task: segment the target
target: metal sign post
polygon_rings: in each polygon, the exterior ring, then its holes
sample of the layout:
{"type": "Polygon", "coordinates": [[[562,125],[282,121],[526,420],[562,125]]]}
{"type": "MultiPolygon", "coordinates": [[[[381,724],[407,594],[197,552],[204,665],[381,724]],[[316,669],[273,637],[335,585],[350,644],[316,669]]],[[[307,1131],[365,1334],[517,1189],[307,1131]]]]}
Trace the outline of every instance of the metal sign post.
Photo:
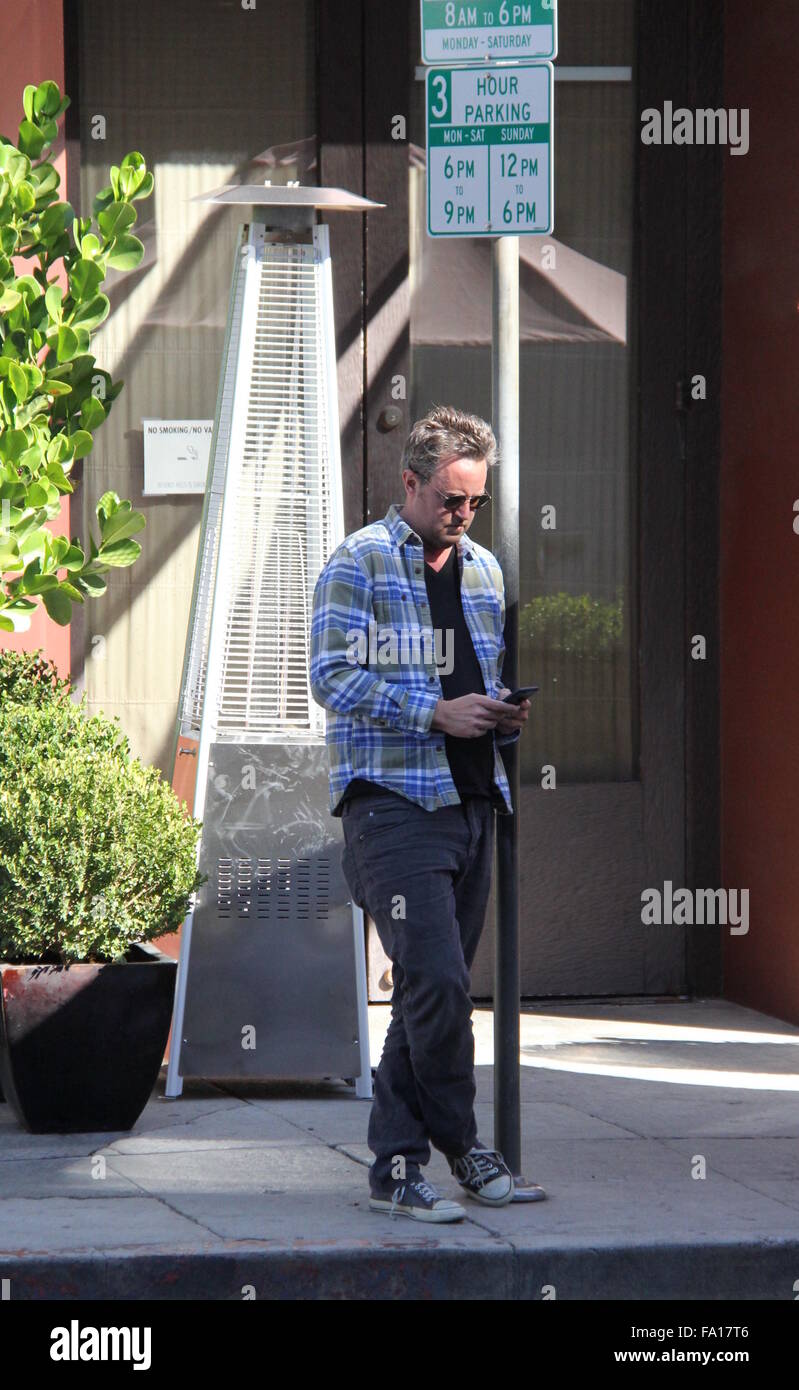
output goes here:
{"type": "MultiPolygon", "coordinates": [[[[492,248],[492,414],[501,460],[493,486],[494,500],[492,546],[503,571],[506,604],[505,651],[502,675],[503,683],[514,690],[518,685],[519,522],[519,237],[496,238],[492,248]]],[[[527,1181],[521,1174],[520,1069],[519,875],[518,862],[519,778],[519,750],[516,742],[501,749],[514,809],[513,816],[496,816],[497,871],[497,927],[495,938],[494,1048],[494,1141],[514,1174],[515,1201],[524,1201],[527,1181]]]]}

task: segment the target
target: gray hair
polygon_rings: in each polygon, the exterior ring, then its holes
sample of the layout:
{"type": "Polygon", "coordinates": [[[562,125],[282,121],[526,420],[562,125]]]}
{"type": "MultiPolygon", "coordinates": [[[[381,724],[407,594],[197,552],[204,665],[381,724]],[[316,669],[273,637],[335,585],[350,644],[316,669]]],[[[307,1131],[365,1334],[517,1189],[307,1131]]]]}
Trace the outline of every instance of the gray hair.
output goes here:
{"type": "Polygon", "coordinates": [[[497,465],[498,459],[497,441],[490,425],[483,419],[450,406],[436,405],[421,419],[414,424],[406,442],[402,458],[402,469],[411,469],[427,483],[439,466],[455,458],[467,458],[483,460],[489,469],[497,465]]]}

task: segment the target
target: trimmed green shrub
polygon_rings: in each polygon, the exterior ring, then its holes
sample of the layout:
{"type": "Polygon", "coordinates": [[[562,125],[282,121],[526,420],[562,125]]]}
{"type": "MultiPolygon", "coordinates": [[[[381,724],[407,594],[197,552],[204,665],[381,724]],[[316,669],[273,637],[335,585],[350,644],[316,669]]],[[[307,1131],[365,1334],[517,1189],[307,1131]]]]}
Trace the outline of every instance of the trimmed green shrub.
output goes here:
{"type": "Polygon", "coordinates": [[[0,705],[7,700],[33,704],[38,706],[45,702],[70,698],[71,682],[69,678],[60,678],[54,662],[41,657],[43,648],[39,648],[34,652],[23,652],[0,650],[0,705]]]}
{"type": "Polygon", "coordinates": [[[532,641],[537,649],[576,655],[589,659],[596,659],[617,647],[623,633],[623,602],[620,590],[616,602],[609,603],[593,598],[589,593],[575,596],[564,592],[535,598],[521,609],[519,620],[519,637],[532,641]]]}
{"type": "Polygon", "coordinates": [[[43,960],[98,962],[123,959],[130,946],[179,929],[188,911],[193,893],[207,879],[196,870],[196,852],[201,823],[185,815],[180,800],[158,771],[130,756],[128,740],[116,724],[102,714],[86,718],[84,708],[70,700],[46,699],[37,706],[6,699],[0,708],[0,959],[19,963],[43,960]]]}

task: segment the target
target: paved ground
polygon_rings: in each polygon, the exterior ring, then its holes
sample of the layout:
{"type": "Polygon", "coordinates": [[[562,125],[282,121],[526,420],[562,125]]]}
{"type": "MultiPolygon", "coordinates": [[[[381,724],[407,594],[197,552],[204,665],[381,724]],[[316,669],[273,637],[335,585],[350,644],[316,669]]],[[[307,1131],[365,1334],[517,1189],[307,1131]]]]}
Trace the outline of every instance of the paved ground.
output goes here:
{"type": "MultiPolygon", "coordinates": [[[[188,1084],[180,1100],[164,1099],[164,1074],[132,1133],[34,1137],[20,1129],[7,1105],[0,1105],[0,1277],[5,1298],[241,1298],[247,1285],[261,1298],[450,1298],[795,1299],[799,1281],[799,1029],[724,1001],[675,1001],[540,1005],[522,1015],[523,1172],[549,1192],[547,1201],[492,1211],[465,1199],[469,1217],[455,1226],[432,1227],[368,1211],[366,1132],[370,1107],[342,1083],[188,1084]]],[[[483,1140],[493,1139],[492,1013],[478,1009],[474,1016],[478,1070],[478,1120],[483,1140]]],[[[426,1174],[452,1196],[460,1195],[443,1157],[435,1152],[426,1174]]],[[[373,1062],[378,1059],[390,1008],[370,1006],[373,1062]]]]}

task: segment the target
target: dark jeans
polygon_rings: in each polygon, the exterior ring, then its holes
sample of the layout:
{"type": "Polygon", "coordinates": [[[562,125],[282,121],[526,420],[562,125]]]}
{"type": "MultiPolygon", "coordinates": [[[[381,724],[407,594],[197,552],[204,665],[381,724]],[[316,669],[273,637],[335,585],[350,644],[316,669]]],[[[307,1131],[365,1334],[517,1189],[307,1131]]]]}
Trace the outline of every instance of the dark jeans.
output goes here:
{"type": "Polygon", "coordinates": [[[402,1155],[408,1168],[430,1162],[430,1143],[446,1154],[458,1158],[476,1143],[474,1057],[469,973],[483,928],[491,877],[494,840],[494,808],[489,798],[476,797],[430,812],[400,795],[387,791],[355,797],[343,807],[344,847],[341,864],[356,903],[371,913],[384,949],[393,962],[392,1016],[376,1078],[367,1142],[376,1159],[370,1170],[371,1190],[384,1187],[402,1173],[392,1170],[393,1159],[402,1155]]]}

